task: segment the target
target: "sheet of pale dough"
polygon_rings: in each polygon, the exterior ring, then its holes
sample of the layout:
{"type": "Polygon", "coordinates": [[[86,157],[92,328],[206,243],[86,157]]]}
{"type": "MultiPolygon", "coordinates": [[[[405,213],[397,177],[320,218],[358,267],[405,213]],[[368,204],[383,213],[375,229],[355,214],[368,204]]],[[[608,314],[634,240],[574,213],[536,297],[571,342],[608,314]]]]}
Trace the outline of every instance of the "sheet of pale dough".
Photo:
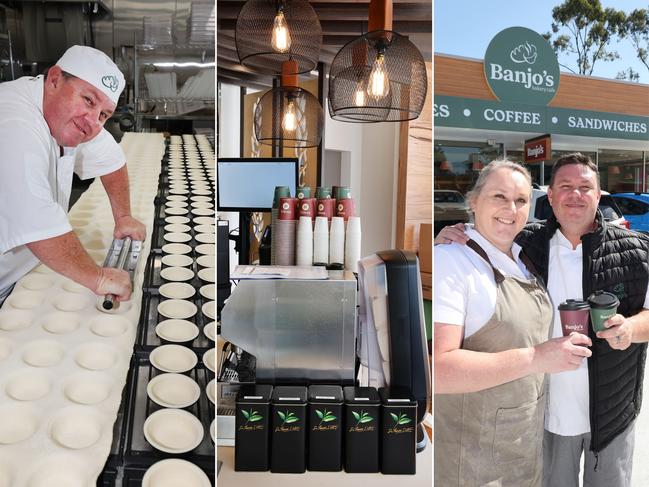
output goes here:
{"type": "MultiPolygon", "coordinates": [[[[151,245],[147,241],[140,256],[132,299],[110,315],[96,310],[97,297],[91,292],[41,265],[19,281],[0,311],[0,487],[93,487],[108,457],[112,441],[113,425],[116,419],[135,341],[142,296],[143,273],[151,245]]],[[[133,216],[146,224],[148,236],[153,232],[154,204],[165,146],[162,134],[126,133],[121,144],[127,156],[133,216]]],[[[95,261],[102,264],[111,243],[114,224],[109,202],[100,180],[96,179],[70,211],[70,220],[76,233],[95,261]]]]}

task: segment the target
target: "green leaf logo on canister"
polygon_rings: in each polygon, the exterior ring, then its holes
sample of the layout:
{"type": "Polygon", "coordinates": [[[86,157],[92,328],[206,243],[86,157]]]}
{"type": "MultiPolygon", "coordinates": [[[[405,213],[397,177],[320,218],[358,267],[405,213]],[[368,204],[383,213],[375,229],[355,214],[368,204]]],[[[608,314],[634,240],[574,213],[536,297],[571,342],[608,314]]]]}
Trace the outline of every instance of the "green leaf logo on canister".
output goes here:
{"type": "Polygon", "coordinates": [[[337,418],[332,412],[325,409],[323,410],[325,411],[315,410],[316,414],[320,420],[320,425],[324,422],[330,422],[336,420],[337,418]]]}
{"type": "Polygon", "coordinates": [[[559,64],[555,53],[550,44],[538,33],[530,29],[522,27],[511,27],[500,32],[493,38],[488,47],[484,59],[484,72],[487,83],[494,94],[501,101],[520,103],[531,105],[548,105],[558,91],[560,76],[559,64]]]}
{"type": "Polygon", "coordinates": [[[296,415],[292,412],[286,411],[288,412],[277,411],[277,413],[281,420],[283,421],[281,426],[283,426],[286,424],[294,423],[299,421],[299,418],[295,416],[296,415]]]}
{"type": "Polygon", "coordinates": [[[390,415],[395,423],[395,426],[402,425],[404,425],[412,422],[412,419],[410,418],[404,413],[399,412],[399,414],[390,413],[390,415]]]}
{"type": "Polygon", "coordinates": [[[246,425],[250,422],[256,422],[264,418],[261,416],[258,412],[251,409],[248,411],[242,409],[241,411],[243,416],[246,418],[246,425]]]}
{"type": "Polygon", "coordinates": [[[356,420],[357,421],[356,426],[373,421],[374,418],[367,413],[362,410],[360,413],[356,412],[357,411],[352,411],[352,415],[356,420]]]}

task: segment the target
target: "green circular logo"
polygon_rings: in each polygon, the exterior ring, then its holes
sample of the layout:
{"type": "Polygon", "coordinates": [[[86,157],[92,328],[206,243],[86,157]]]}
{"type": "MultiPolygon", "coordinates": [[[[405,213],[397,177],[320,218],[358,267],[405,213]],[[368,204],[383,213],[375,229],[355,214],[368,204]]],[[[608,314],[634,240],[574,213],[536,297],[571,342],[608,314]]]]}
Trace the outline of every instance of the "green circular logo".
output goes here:
{"type": "Polygon", "coordinates": [[[505,101],[536,105],[548,105],[556,94],[559,86],[560,72],[557,58],[549,43],[535,31],[522,27],[511,27],[500,32],[493,38],[488,47],[484,59],[484,70],[487,83],[494,94],[500,101],[505,101]]]}

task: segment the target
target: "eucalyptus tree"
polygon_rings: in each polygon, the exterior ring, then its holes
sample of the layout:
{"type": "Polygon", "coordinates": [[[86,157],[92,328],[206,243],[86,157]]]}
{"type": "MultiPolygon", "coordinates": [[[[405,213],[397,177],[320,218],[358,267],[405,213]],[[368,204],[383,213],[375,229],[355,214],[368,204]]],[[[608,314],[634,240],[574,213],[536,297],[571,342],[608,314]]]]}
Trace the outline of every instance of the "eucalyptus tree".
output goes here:
{"type": "Polygon", "coordinates": [[[565,0],[563,3],[553,8],[551,32],[546,33],[544,37],[549,41],[557,54],[564,53],[576,56],[576,68],[560,63],[562,67],[576,74],[587,75],[592,75],[595,65],[598,61],[609,62],[619,58],[618,52],[610,48],[611,41],[619,36],[625,29],[626,17],[625,13],[611,8],[604,8],[599,0],[565,0]]]}
{"type": "Polygon", "coordinates": [[[649,71],[649,10],[645,9],[635,9],[627,17],[621,34],[629,39],[634,47],[638,58],[649,71]]]}

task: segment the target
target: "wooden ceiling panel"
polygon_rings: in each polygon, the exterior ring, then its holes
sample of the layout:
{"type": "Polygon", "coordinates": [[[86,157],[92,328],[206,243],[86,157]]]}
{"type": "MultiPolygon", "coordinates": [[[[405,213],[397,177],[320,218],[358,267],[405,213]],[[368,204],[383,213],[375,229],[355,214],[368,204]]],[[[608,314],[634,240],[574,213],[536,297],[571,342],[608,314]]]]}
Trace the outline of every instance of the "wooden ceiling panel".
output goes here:
{"type": "MultiPolygon", "coordinates": [[[[324,63],[326,72],[335,55],[341,47],[367,30],[367,21],[369,0],[319,0],[311,3],[319,18],[323,29],[323,44],[320,55],[320,61],[324,63]]],[[[273,85],[271,76],[257,74],[241,66],[241,69],[234,68],[238,61],[234,39],[234,31],[238,14],[245,1],[239,0],[217,0],[217,73],[224,69],[224,76],[218,75],[220,80],[231,79],[241,73],[240,84],[250,86],[254,83],[256,87],[273,85]]],[[[393,30],[408,37],[418,48],[426,61],[432,60],[432,0],[393,0],[393,30]]]]}

